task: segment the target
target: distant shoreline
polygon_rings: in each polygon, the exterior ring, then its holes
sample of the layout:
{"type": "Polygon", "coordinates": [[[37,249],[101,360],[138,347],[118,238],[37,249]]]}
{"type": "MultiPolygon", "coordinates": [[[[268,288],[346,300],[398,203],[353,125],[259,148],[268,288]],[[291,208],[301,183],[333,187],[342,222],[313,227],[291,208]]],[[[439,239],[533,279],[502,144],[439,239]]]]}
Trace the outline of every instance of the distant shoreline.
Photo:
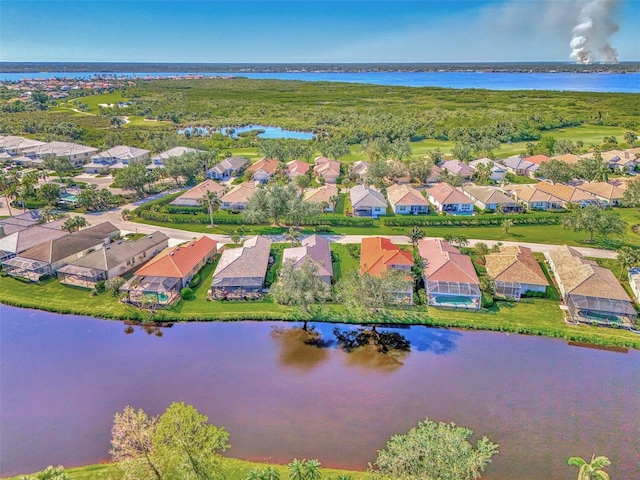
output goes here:
{"type": "Polygon", "coordinates": [[[0,62],[0,73],[35,73],[96,72],[108,74],[113,72],[124,73],[169,73],[173,72],[192,73],[209,73],[213,72],[232,73],[353,73],[380,72],[451,72],[524,73],[635,73],[640,72],[640,61],[624,62],[615,65],[605,64],[584,65],[567,62],[510,62],[482,63],[315,63],[311,64],[295,63],[161,63],[97,62],[0,62]]]}

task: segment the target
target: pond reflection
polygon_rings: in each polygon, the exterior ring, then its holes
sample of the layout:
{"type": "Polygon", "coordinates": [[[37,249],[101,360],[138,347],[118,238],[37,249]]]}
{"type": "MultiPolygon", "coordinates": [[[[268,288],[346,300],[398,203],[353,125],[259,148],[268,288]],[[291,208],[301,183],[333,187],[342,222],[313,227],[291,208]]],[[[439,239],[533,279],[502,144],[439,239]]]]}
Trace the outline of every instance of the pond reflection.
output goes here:
{"type": "Polygon", "coordinates": [[[333,343],[324,341],[321,334],[314,326],[308,327],[306,323],[301,327],[294,327],[288,328],[276,326],[272,327],[270,336],[275,340],[279,350],[278,357],[279,364],[285,366],[298,368],[302,370],[312,370],[329,358],[329,354],[326,349],[333,343]]]}
{"type": "Polygon", "coordinates": [[[336,338],[338,346],[348,354],[346,361],[347,366],[355,366],[388,373],[395,371],[402,366],[411,349],[411,345],[406,337],[397,332],[391,332],[377,329],[375,325],[369,328],[346,329],[334,328],[333,333],[336,338]]]}

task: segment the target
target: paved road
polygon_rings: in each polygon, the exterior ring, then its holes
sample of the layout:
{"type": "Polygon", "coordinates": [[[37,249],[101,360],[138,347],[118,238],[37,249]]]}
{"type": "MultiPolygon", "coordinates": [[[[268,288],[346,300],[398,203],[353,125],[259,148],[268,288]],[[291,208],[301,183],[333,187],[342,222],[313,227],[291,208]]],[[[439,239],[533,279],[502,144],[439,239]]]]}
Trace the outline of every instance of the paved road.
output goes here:
{"type": "MultiPolygon", "coordinates": [[[[190,240],[203,234],[172,228],[141,224],[122,220],[120,209],[96,214],[88,214],[84,215],[90,223],[95,224],[108,220],[124,232],[145,233],[151,233],[155,231],[160,231],[175,240],[174,244],[183,241],[190,240]]],[[[616,251],[584,247],[573,247],[587,257],[610,259],[616,258],[616,251]]],[[[503,241],[502,245],[518,245],[530,248],[534,252],[546,252],[558,246],[553,244],[544,244],[520,242],[513,242],[503,241]]],[[[343,244],[354,243],[361,243],[362,238],[369,237],[361,235],[322,235],[334,242],[343,244]]],[[[229,236],[220,234],[205,234],[221,244],[231,243],[229,236]]],[[[392,235],[387,237],[397,244],[410,244],[409,239],[405,236],[392,235]]],[[[480,242],[484,243],[490,247],[499,242],[495,241],[478,239],[469,239],[470,247],[480,242]]],[[[284,241],[284,235],[269,235],[273,241],[284,241]]],[[[137,206],[130,204],[123,207],[132,210],[137,206]]]]}

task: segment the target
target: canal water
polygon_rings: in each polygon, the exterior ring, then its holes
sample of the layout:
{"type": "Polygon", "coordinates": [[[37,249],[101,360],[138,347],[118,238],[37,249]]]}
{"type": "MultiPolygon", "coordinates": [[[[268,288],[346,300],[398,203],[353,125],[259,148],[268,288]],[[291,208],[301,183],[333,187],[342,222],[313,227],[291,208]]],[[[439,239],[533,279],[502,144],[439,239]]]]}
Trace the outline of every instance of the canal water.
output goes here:
{"type": "MultiPolygon", "coordinates": [[[[123,323],[0,306],[0,475],[7,476],[41,469],[49,465],[74,466],[109,460],[110,427],[115,413],[130,405],[154,415],[162,413],[173,400],[189,403],[230,432],[230,457],[286,463],[295,458],[318,458],[325,466],[364,469],[391,434],[406,432],[424,417],[463,425],[501,445],[484,479],[565,480],[577,475],[565,462],[569,456],[607,455],[612,461],[611,478],[619,480],[639,478],[640,424],[640,351],[624,353],[572,346],[560,340],[487,332],[473,332],[417,327],[378,330],[400,333],[411,345],[410,351],[384,354],[369,346],[347,353],[337,344],[333,325],[313,324],[320,339],[301,329],[302,325],[279,322],[180,323],[160,330],[126,327],[123,323]]],[[[337,325],[342,331],[356,327],[337,325]]]]}

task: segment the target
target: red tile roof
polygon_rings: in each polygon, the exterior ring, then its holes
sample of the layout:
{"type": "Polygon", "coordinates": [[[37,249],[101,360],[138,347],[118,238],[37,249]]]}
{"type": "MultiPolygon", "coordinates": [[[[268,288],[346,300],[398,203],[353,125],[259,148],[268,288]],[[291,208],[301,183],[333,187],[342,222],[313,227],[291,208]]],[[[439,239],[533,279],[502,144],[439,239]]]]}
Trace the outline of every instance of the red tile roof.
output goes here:
{"type": "Polygon", "coordinates": [[[185,278],[200,261],[216,251],[217,242],[205,236],[180,246],[170,247],[165,249],[152,259],[145,265],[135,272],[137,276],[152,276],[178,278],[185,278]]]}
{"type": "Polygon", "coordinates": [[[413,266],[413,259],[410,252],[400,250],[398,246],[392,243],[389,239],[382,237],[362,238],[362,243],[360,259],[361,273],[369,273],[372,275],[380,275],[394,265],[413,266]]]}
{"type": "Polygon", "coordinates": [[[525,159],[523,160],[539,165],[544,162],[550,161],[550,157],[540,154],[539,155],[535,155],[523,158],[525,159]]]}

